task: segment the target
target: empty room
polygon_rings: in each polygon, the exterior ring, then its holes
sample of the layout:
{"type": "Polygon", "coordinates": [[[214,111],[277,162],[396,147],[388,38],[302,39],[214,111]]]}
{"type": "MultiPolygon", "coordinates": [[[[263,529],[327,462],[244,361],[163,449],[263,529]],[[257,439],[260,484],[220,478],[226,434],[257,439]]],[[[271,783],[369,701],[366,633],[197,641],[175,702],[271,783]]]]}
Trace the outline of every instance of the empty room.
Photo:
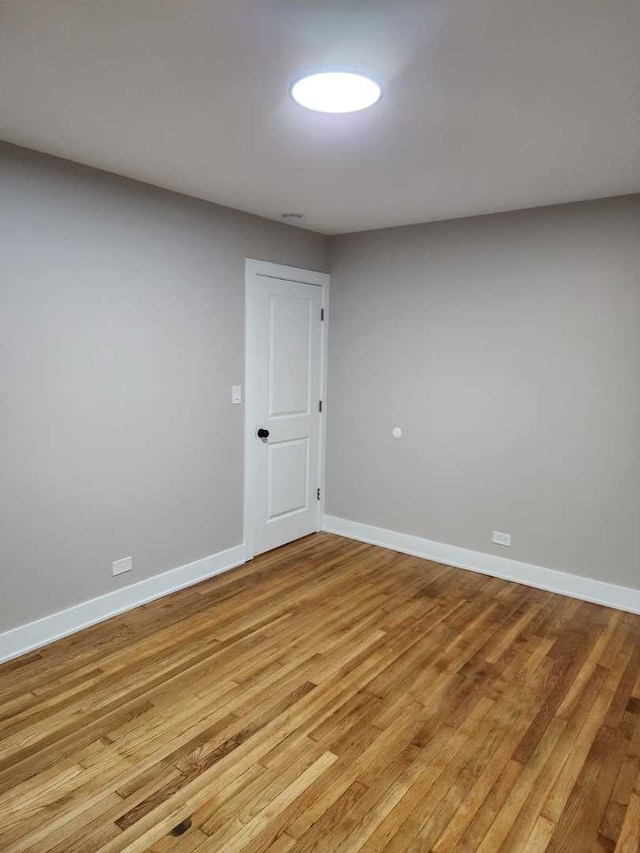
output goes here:
{"type": "Polygon", "coordinates": [[[375,853],[640,853],[640,2],[633,0],[0,0],[0,853],[375,853]]]}

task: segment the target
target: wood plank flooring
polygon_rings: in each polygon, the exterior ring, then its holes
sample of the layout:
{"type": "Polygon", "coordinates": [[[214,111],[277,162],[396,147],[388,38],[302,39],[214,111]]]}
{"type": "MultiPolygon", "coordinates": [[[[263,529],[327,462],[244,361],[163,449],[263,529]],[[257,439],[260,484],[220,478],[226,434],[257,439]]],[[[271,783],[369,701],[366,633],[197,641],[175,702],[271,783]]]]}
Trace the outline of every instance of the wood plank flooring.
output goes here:
{"type": "Polygon", "coordinates": [[[0,667],[0,850],[48,853],[150,851],[157,853],[351,851],[482,851],[638,853],[640,833],[640,617],[319,533],[261,557],[243,567],[123,615],[0,667]],[[177,838],[168,833],[188,817],[192,828],[177,838]]]}

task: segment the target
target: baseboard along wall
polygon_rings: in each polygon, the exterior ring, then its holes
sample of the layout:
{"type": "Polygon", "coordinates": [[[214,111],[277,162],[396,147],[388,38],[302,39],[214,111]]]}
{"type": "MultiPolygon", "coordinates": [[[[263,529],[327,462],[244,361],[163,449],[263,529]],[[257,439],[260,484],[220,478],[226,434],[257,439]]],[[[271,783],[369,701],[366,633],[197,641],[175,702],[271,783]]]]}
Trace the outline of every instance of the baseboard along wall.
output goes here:
{"type": "MultiPolygon", "coordinates": [[[[325,514],[322,526],[324,531],[451,566],[473,571],[640,615],[640,590],[617,585],[435,541],[325,514]]],[[[0,634],[0,664],[114,616],[243,564],[246,558],[244,545],[238,545],[55,613],[0,634]]]]}
{"type": "Polygon", "coordinates": [[[322,527],[324,531],[440,563],[485,574],[567,596],[629,612],[640,613],[640,590],[626,587],[581,576],[446,544],[407,534],[325,514],[322,527]]]}
{"type": "Polygon", "coordinates": [[[245,545],[238,545],[92,599],[0,634],[0,663],[11,659],[141,605],[224,572],[245,562],[245,545]]]}

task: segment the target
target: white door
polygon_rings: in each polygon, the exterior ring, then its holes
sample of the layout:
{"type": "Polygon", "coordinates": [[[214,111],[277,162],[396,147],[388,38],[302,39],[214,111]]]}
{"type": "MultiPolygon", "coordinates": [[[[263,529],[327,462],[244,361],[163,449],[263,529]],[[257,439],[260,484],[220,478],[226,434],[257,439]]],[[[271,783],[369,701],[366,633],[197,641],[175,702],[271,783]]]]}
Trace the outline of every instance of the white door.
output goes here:
{"type": "Polygon", "coordinates": [[[246,421],[245,531],[249,558],[319,530],[322,358],[323,335],[322,330],[323,284],[307,282],[305,278],[320,282],[327,276],[247,260],[246,291],[246,421]],[[278,270],[288,278],[275,276],[278,270]]]}

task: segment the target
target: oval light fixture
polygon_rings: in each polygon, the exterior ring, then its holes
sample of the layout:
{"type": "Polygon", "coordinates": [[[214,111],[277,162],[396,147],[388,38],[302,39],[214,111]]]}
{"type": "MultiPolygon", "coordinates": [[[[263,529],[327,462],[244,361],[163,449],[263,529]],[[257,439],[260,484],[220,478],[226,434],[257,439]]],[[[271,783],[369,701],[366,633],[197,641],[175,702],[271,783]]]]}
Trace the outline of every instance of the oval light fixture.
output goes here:
{"type": "Polygon", "coordinates": [[[360,111],[372,106],[380,99],[382,92],[380,85],[370,78],[356,72],[335,70],[317,72],[301,77],[291,87],[291,95],[297,103],[308,109],[325,113],[347,113],[360,111]]]}

